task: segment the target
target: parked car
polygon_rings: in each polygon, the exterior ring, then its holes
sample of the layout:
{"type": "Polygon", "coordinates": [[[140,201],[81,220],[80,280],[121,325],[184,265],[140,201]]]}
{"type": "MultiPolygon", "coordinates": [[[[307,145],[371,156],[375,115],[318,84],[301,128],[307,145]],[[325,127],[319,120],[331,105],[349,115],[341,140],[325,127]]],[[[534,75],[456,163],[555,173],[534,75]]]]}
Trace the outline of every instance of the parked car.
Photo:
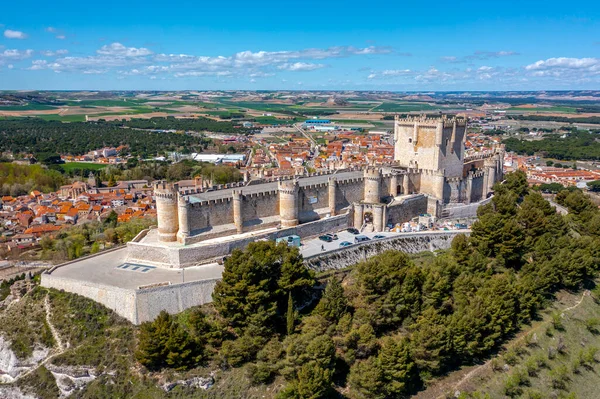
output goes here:
{"type": "Polygon", "coordinates": [[[356,235],[360,234],[359,230],[355,228],[349,227],[351,228],[347,228],[347,232],[348,232],[352,234],[356,235]]]}
{"type": "Polygon", "coordinates": [[[373,239],[382,239],[387,237],[384,235],[378,234],[374,236],[373,239]]]}
{"type": "Polygon", "coordinates": [[[337,240],[338,238],[337,234],[334,234],[328,233],[324,235],[331,237],[332,239],[333,240],[337,240]]]}
{"type": "Polygon", "coordinates": [[[364,235],[359,235],[355,237],[354,241],[357,243],[368,241],[370,240],[369,237],[368,237],[364,235]]]}
{"type": "Polygon", "coordinates": [[[339,247],[347,247],[351,245],[352,245],[352,243],[348,241],[342,241],[341,243],[340,241],[339,247]]]}
{"type": "Polygon", "coordinates": [[[319,236],[319,239],[326,242],[332,242],[333,240],[334,239],[330,236],[328,235],[321,235],[323,236],[319,236]]]}

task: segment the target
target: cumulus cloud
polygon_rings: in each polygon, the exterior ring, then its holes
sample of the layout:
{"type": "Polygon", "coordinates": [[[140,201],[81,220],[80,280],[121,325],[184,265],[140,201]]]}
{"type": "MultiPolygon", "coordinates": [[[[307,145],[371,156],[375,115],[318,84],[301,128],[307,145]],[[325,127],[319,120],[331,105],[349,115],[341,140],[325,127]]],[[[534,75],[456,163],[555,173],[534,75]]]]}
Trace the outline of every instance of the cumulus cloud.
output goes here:
{"type": "Polygon", "coordinates": [[[99,55],[111,56],[124,57],[141,57],[150,55],[153,53],[149,49],[145,48],[126,47],[120,43],[116,42],[109,45],[105,45],[96,51],[99,55]]]}
{"type": "Polygon", "coordinates": [[[455,56],[444,56],[439,59],[442,61],[448,63],[460,63],[471,62],[479,60],[486,60],[499,58],[504,57],[514,56],[521,55],[517,52],[513,51],[476,51],[472,54],[461,57],[455,56]]]}
{"type": "Polygon", "coordinates": [[[30,49],[26,50],[11,49],[7,49],[0,52],[0,65],[3,65],[9,62],[14,62],[23,60],[29,58],[33,55],[34,51],[30,49]]]}
{"type": "Polygon", "coordinates": [[[600,58],[579,58],[557,57],[555,58],[549,58],[545,60],[540,60],[525,67],[525,70],[530,73],[532,77],[539,78],[548,78],[565,81],[587,81],[600,78],[600,58]]]}
{"type": "Polygon", "coordinates": [[[23,32],[14,30],[6,29],[4,32],[4,37],[10,39],[26,39],[27,37],[28,36],[24,33],[23,32]]]}
{"type": "Polygon", "coordinates": [[[294,63],[285,63],[278,66],[277,68],[282,70],[295,71],[312,71],[318,69],[323,68],[326,66],[324,64],[320,64],[300,62],[296,62],[294,63]]]}
{"type": "Polygon", "coordinates": [[[206,76],[238,76],[259,77],[272,76],[276,70],[293,72],[308,71],[324,68],[326,64],[310,61],[326,59],[392,53],[391,49],[387,47],[370,46],[363,48],[348,46],[340,46],[321,49],[313,48],[285,51],[241,51],[228,56],[198,56],[184,53],[176,54],[161,53],[156,55],[146,47],[128,47],[120,43],[116,42],[101,47],[92,55],[80,57],[67,57],[56,52],[42,52],[46,56],[55,56],[59,57],[51,63],[32,64],[32,69],[51,69],[55,71],[71,71],[75,72],[92,71],[117,71],[119,76],[169,74],[175,77],[206,76]]]}
{"type": "Polygon", "coordinates": [[[384,70],[380,72],[374,72],[368,75],[366,79],[380,79],[391,78],[395,77],[406,76],[414,74],[414,72],[409,69],[390,69],[388,70],[384,70]]]}
{"type": "Polygon", "coordinates": [[[68,54],[68,50],[64,49],[61,49],[53,51],[51,50],[46,50],[39,52],[43,55],[47,57],[61,56],[64,55],[68,54]]]}

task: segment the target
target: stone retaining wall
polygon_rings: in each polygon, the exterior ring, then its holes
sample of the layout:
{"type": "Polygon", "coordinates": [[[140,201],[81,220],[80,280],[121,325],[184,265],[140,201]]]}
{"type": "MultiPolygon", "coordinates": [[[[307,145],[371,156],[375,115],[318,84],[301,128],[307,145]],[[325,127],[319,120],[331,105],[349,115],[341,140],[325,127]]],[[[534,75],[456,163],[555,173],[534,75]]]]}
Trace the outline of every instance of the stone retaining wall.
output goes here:
{"type": "Polygon", "coordinates": [[[459,234],[470,234],[470,230],[463,230],[461,231],[454,231],[434,233],[408,234],[401,236],[396,236],[385,239],[374,240],[328,252],[328,253],[305,258],[305,264],[310,268],[316,271],[322,271],[338,269],[342,269],[360,262],[388,250],[397,250],[409,253],[417,253],[425,251],[432,251],[449,248],[454,237],[459,234]]]}

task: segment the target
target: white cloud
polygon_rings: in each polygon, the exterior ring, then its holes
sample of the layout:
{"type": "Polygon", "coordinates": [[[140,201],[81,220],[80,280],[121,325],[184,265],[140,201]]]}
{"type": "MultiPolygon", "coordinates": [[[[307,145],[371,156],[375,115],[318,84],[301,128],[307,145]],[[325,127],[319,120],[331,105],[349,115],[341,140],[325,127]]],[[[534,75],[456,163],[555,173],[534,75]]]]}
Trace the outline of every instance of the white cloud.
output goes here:
{"type": "Polygon", "coordinates": [[[68,54],[68,50],[64,49],[54,50],[56,51],[49,50],[41,51],[40,53],[45,56],[49,57],[60,56],[68,54]]]}
{"type": "Polygon", "coordinates": [[[14,67],[14,65],[12,64],[8,64],[7,67],[9,69],[13,69],[14,67]]]}
{"type": "Polygon", "coordinates": [[[579,58],[558,57],[554,58],[549,58],[545,60],[540,60],[532,64],[527,65],[525,68],[533,77],[542,78],[552,78],[560,80],[577,81],[587,81],[600,78],[600,58],[579,58]]]}
{"type": "Polygon", "coordinates": [[[110,56],[129,57],[140,57],[147,56],[153,54],[149,49],[145,48],[126,47],[120,43],[115,42],[109,45],[105,45],[95,52],[100,55],[110,56]]]}
{"type": "Polygon", "coordinates": [[[504,57],[520,55],[518,52],[512,51],[506,51],[476,51],[472,54],[461,57],[453,56],[444,56],[439,59],[442,61],[448,63],[459,63],[470,62],[480,60],[486,60],[499,58],[504,57]]]}
{"type": "Polygon", "coordinates": [[[64,35],[57,35],[56,38],[60,40],[62,40],[66,39],[66,36],[64,35]]]}
{"type": "Polygon", "coordinates": [[[26,39],[27,37],[28,36],[24,33],[20,31],[12,30],[8,29],[4,31],[4,37],[10,39],[26,39]]]}
{"type": "Polygon", "coordinates": [[[55,33],[57,32],[56,28],[50,26],[46,28],[45,31],[51,33],[55,33]]]}
{"type": "Polygon", "coordinates": [[[33,55],[34,51],[30,49],[27,50],[9,49],[0,52],[0,66],[8,62],[12,62],[19,61],[29,58],[33,55]]]}
{"type": "Polygon", "coordinates": [[[409,69],[401,69],[403,70],[397,69],[393,70],[389,69],[391,70],[386,70],[379,72],[374,72],[368,75],[366,79],[388,79],[392,78],[397,77],[412,75],[415,73],[409,69]]]}
{"type": "Polygon", "coordinates": [[[297,63],[285,63],[278,66],[277,68],[282,70],[295,71],[310,71],[318,69],[325,67],[325,65],[324,64],[320,64],[300,62],[295,62],[297,63]]]}
{"type": "Polygon", "coordinates": [[[528,70],[541,70],[557,68],[576,69],[581,69],[598,68],[600,64],[600,58],[575,58],[559,57],[557,58],[550,58],[546,60],[541,60],[529,65],[525,67],[528,70]]]}
{"type": "Polygon", "coordinates": [[[308,71],[324,68],[326,64],[309,61],[315,60],[377,54],[387,54],[393,51],[389,48],[373,46],[358,48],[350,46],[340,46],[321,49],[312,48],[288,51],[241,51],[228,56],[198,56],[187,54],[171,54],[165,53],[155,54],[146,47],[127,47],[120,43],[116,42],[100,47],[93,55],[73,57],[68,57],[55,51],[43,51],[42,55],[59,57],[51,63],[32,63],[31,69],[50,69],[56,71],[87,73],[91,71],[116,71],[120,76],[169,74],[174,77],[205,76],[247,76],[251,78],[273,76],[275,71],[282,70],[295,72],[308,71]]]}

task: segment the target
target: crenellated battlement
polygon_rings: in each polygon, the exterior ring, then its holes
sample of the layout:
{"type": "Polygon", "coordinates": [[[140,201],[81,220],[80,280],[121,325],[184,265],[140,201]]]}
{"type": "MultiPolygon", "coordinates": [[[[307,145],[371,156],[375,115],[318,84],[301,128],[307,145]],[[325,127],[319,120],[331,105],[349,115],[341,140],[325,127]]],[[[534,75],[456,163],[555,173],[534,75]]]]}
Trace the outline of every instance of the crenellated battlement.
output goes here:
{"type": "Polygon", "coordinates": [[[420,115],[418,116],[411,116],[403,118],[396,116],[395,121],[398,124],[403,124],[409,126],[414,126],[415,124],[420,127],[424,127],[437,128],[441,124],[445,128],[452,128],[456,123],[456,126],[467,126],[467,120],[463,118],[459,118],[455,117],[448,118],[445,114],[440,117],[429,117],[426,115],[420,115]]]}

